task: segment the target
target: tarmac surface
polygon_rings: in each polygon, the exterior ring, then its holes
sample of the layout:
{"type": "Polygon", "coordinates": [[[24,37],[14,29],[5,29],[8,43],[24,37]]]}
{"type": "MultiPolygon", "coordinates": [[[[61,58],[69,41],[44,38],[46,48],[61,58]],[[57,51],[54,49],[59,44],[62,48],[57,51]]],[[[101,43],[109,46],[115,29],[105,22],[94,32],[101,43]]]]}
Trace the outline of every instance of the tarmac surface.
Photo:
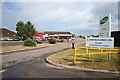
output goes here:
{"type": "Polygon", "coordinates": [[[33,60],[21,63],[11,66],[8,68],[7,69],[4,73],[3,71],[3,78],[97,78],[95,79],[100,78],[116,78],[120,77],[116,74],[107,73],[90,71],[78,70],[69,69],[55,66],[48,64],[45,60],[45,58],[49,55],[51,54],[46,54],[38,58],[36,58],[33,60]]]}
{"type": "MultiPolygon", "coordinates": [[[[12,54],[7,55],[3,55],[3,62],[2,60],[3,65],[3,69],[4,71],[2,73],[2,77],[5,78],[96,78],[94,79],[103,78],[119,78],[119,75],[117,74],[108,73],[100,72],[91,71],[79,70],[75,70],[61,67],[50,65],[52,64],[48,64],[45,60],[47,56],[48,57],[50,55],[63,50],[71,48],[71,43],[67,43],[67,44],[53,46],[51,47],[43,48],[35,50],[31,50],[23,52],[16,52],[12,54]],[[8,66],[10,67],[7,67],[8,66]]],[[[77,43],[74,45],[81,45],[81,43],[77,43]]]]}

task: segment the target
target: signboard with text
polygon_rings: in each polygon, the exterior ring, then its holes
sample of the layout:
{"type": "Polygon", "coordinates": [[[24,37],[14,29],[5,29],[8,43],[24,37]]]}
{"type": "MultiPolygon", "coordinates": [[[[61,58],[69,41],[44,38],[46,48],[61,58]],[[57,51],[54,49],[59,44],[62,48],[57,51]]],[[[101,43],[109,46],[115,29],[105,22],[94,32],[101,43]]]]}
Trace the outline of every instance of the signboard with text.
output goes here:
{"type": "Polygon", "coordinates": [[[99,28],[99,37],[110,37],[111,35],[111,15],[110,14],[106,16],[100,17],[99,28]]]}
{"type": "Polygon", "coordinates": [[[86,46],[93,47],[106,48],[114,48],[114,38],[87,38],[86,41],[86,46]]]}

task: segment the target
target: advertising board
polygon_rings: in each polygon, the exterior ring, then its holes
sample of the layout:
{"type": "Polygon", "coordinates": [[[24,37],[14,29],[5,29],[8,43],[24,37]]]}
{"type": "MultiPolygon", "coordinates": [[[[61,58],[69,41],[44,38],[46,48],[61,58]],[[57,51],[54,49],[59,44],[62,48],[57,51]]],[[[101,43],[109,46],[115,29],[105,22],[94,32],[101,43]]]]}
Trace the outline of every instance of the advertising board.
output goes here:
{"type": "Polygon", "coordinates": [[[114,48],[114,38],[87,38],[86,41],[86,46],[93,47],[106,48],[114,48]]]}

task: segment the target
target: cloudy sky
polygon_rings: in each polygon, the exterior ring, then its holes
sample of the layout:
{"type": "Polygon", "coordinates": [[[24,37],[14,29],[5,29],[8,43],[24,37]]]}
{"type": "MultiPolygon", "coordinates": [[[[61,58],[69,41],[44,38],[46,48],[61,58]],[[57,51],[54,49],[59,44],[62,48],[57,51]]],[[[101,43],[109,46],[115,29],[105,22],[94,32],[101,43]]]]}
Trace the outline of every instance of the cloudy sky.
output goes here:
{"type": "Polygon", "coordinates": [[[99,17],[102,16],[109,14],[113,15],[112,16],[112,31],[114,31],[118,30],[118,0],[105,0],[100,2],[91,0],[95,2],[90,2],[90,0],[85,0],[84,2],[79,0],[70,0],[62,1],[64,0],[59,1],[57,0],[53,0],[47,1],[49,0],[44,0],[44,2],[40,0],[18,0],[15,1],[11,0],[2,0],[2,27],[5,27],[13,31],[16,31],[16,22],[21,21],[21,20],[25,22],[30,21],[34,24],[35,27],[38,32],[49,31],[68,31],[74,34],[79,35],[89,35],[93,34],[96,35],[98,34],[99,22],[99,17]]]}

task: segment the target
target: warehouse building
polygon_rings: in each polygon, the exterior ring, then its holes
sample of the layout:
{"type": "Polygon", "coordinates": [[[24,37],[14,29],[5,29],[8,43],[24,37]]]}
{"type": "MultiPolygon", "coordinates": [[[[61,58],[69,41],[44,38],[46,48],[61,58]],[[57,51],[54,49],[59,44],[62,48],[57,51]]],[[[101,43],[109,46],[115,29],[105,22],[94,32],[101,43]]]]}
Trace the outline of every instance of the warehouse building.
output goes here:
{"type": "Polygon", "coordinates": [[[46,38],[50,38],[63,39],[68,39],[72,38],[72,34],[69,32],[62,32],[50,31],[45,31],[43,37],[46,38]]]}

